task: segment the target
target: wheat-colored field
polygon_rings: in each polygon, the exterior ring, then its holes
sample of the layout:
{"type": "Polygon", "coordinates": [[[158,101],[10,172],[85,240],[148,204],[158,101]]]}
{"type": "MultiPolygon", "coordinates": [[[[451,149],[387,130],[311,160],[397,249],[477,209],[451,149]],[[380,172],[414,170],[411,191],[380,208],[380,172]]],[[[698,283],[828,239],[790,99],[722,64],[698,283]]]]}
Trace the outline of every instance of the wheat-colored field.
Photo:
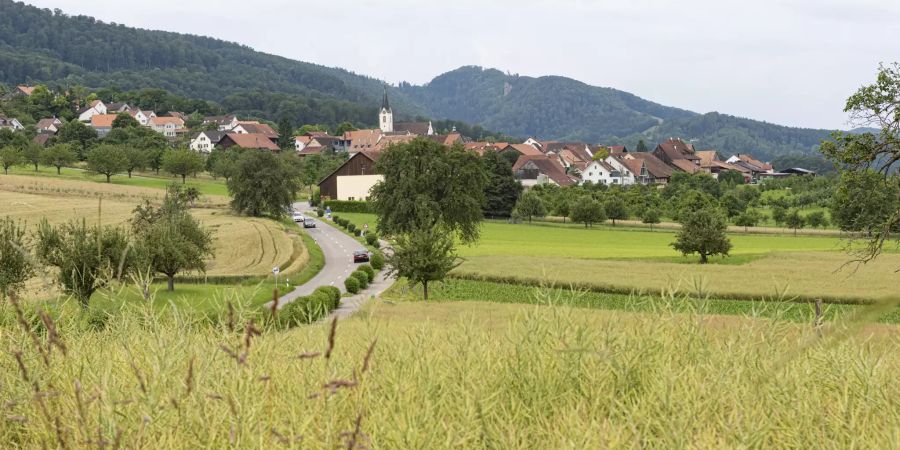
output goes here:
{"type": "MultiPolygon", "coordinates": [[[[99,222],[105,225],[126,225],[135,206],[145,199],[160,200],[164,192],[156,189],[83,182],[68,180],[48,180],[26,177],[0,177],[0,215],[23,220],[32,228],[44,218],[55,224],[74,219],[83,219],[91,223],[99,222]]],[[[267,275],[276,266],[295,271],[303,262],[304,249],[297,238],[288,234],[281,225],[270,220],[236,216],[223,208],[213,208],[222,198],[204,198],[192,212],[206,226],[213,230],[215,255],[208,263],[207,276],[250,276],[267,275]]],[[[45,297],[56,292],[48,285],[47,277],[38,277],[28,283],[26,295],[45,297]]]]}
{"type": "MultiPolygon", "coordinates": [[[[339,323],[331,340],[328,323],[281,332],[264,329],[259,337],[242,329],[249,318],[239,310],[232,316],[193,318],[189,313],[161,314],[142,309],[126,310],[106,320],[61,310],[55,330],[67,353],[54,348],[47,364],[8,306],[0,309],[0,339],[16,353],[0,358],[0,441],[13,448],[115,447],[132,448],[690,448],[894,448],[900,437],[900,387],[895,379],[900,367],[897,327],[827,324],[820,338],[809,325],[732,317],[616,313],[554,307],[469,303],[381,303],[359,316],[339,323]]],[[[48,339],[37,337],[43,349],[48,339]]]]}

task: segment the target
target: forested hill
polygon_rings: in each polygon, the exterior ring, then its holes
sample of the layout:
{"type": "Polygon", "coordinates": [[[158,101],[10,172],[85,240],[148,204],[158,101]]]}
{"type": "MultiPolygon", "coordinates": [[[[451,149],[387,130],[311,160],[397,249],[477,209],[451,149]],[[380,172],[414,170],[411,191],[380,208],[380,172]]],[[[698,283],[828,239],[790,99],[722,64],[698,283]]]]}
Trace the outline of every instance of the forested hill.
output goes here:
{"type": "Polygon", "coordinates": [[[420,104],[427,114],[433,117],[455,119],[478,124],[513,135],[525,135],[551,139],[581,140],[594,143],[635,145],[640,138],[651,144],[674,136],[692,140],[698,148],[716,148],[725,153],[749,152],[767,160],[786,154],[813,154],[820,141],[828,137],[830,131],[787,127],[716,113],[700,114],[651,102],[629,93],[614,89],[591,86],[568,78],[551,76],[537,78],[505,74],[497,70],[469,66],[439,76],[424,86],[401,84],[401,91],[420,104]]]}
{"type": "MultiPolygon", "coordinates": [[[[346,120],[360,124],[375,123],[381,97],[383,82],[346,71],[287,59],[254,51],[248,47],[215,39],[175,33],[137,29],[115,24],[107,24],[87,16],[67,16],[62,11],[42,9],[9,0],[0,0],[0,82],[12,85],[29,82],[55,82],[59,85],[81,85],[96,89],[113,86],[125,90],[144,88],[161,88],[177,94],[220,102],[226,110],[276,119],[286,115],[305,123],[335,123],[346,120]]],[[[401,119],[421,115],[422,111],[398,94],[391,99],[401,119]]]]}
{"type": "MultiPolygon", "coordinates": [[[[85,86],[94,90],[113,88],[124,90],[159,88],[183,96],[217,102],[225,111],[272,120],[288,117],[298,125],[306,123],[336,124],[347,120],[358,126],[375,126],[383,81],[345,71],[257,52],[248,47],[216,39],[176,33],[138,29],[102,22],[90,17],[65,15],[62,11],[42,9],[9,0],[0,0],[0,84],[45,83],[55,87],[85,86]]],[[[620,90],[591,86],[568,78],[551,76],[537,78],[505,74],[495,69],[464,67],[439,76],[421,87],[405,83],[391,90],[391,102],[397,121],[423,117],[461,121],[513,136],[579,140],[595,144],[622,144],[634,146],[640,138],[651,145],[672,136],[693,140],[698,148],[716,148],[724,153],[749,152],[767,160],[780,155],[811,155],[828,131],[792,128],[715,113],[701,114],[654,103],[620,90]]]]}

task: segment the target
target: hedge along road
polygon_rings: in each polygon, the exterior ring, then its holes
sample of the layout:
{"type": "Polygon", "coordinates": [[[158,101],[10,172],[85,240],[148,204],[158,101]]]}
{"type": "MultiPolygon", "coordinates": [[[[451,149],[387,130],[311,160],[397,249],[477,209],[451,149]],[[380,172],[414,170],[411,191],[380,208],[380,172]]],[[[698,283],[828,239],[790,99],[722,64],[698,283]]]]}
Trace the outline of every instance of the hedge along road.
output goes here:
{"type": "Polygon", "coordinates": [[[279,308],[291,302],[300,297],[312,294],[317,287],[324,286],[333,286],[339,288],[342,293],[346,293],[344,282],[356,268],[357,264],[353,264],[352,257],[353,252],[364,248],[359,242],[317,217],[314,210],[310,209],[307,202],[299,202],[294,204],[295,210],[302,211],[305,217],[312,217],[316,223],[316,228],[305,229],[321,248],[324,255],[325,263],[323,268],[317,275],[301,286],[296,287],[295,290],[279,298],[279,308]]]}

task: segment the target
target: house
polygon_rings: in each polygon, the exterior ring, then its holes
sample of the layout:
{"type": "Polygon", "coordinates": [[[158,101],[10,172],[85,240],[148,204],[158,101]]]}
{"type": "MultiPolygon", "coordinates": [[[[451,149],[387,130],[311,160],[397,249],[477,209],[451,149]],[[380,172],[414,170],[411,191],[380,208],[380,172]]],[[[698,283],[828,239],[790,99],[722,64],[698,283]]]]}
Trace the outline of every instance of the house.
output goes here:
{"type": "Polygon", "coordinates": [[[336,151],[336,149],[341,147],[342,140],[337,137],[326,135],[322,136],[312,137],[305,147],[297,155],[303,156],[322,153],[324,151],[336,151]]]}
{"type": "Polygon", "coordinates": [[[652,153],[655,157],[677,170],[689,173],[694,173],[700,171],[700,158],[695,154],[695,150],[692,144],[686,143],[680,139],[675,138],[671,138],[658,145],[652,153]]]}
{"type": "Polygon", "coordinates": [[[38,133],[32,140],[32,142],[42,147],[46,147],[49,141],[53,135],[48,133],[38,133]]]}
{"type": "Polygon", "coordinates": [[[429,139],[440,144],[448,146],[452,146],[458,143],[462,145],[463,141],[462,136],[457,132],[452,132],[446,135],[435,135],[425,136],[429,139]]]}
{"type": "Polygon", "coordinates": [[[218,126],[219,131],[230,131],[239,124],[239,122],[235,115],[226,115],[224,116],[208,116],[203,119],[203,124],[214,124],[218,126]]]}
{"type": "Polygon", "coordinates": [[[93,128],[99,138],[104,138],[112,129],[113,123],[118,116],[118,114],[97,114],[92,116],[90,120],[91,128],[93,128]]]}
{"type": "Polygon", "coordinates": [[[188,117],[184,112],[174,111],[170,111],[165,115],[172,117],[176,117],[181,119],[185,121],[187,121],[188,117]]]}
{"type": "Polygon", "coordinates": [[[381,152],[365,150],[358,152],[352,156],[341,166],[322,180],[318,185],[323,199],[352,201],[353,200],[368,200],[371,190],[375,185],[383,180],[383,176],[376,173],[375,165],[381,152]]]}
{"type": "Polygon", "coordinates": [[[126,103],[110,103],[106,105],[107,113],[114,114],[114,113],[131,112],[131,107],[126,103]]]}
{"type": "Polygon", "coordinates": [[[149,126],[150,120],[158,116],[152,111],[144,111],[139,109],[135,109],[130,111],[129,112],[133,118],[139,122],[142,126],[149,126]]]}
{"type": "Polygon", "coordinates": [[[230,130],[230,132],[242,134],[261,134],[265,135],[274,141],[278,140],[278,133],[270,126],[266,124],[262,124],[256,121],[244,121],[240,122],[230,130]]]}
{"type": "Polygon", "coordinates": [[[302,151],[310,141],[312,137],[305,135],[300,136],[294,136],[295,144],[295,148],[298,153],[302,151]]]}
{"type": "Polygon", "coordinates": [[[0,129],[9,129],[13,131],[20,131],[24,129],[24,126],[15,118],[9,118],[2,114],[0,114],[0,129]]]}
{"type": "Polygon", "coordinates": [[[267,136],[259,134],[241,134],[228,132],[221,139],[218,144],[220,147],[225,149],[233,147],[237,147],[245,149],[264,149],[274,151],[280,151],[279,147],[274,143],[267,136]]]}
{"type": "Polygon", "coordinates": [[[508,152],[517,152],[521,156],[546,156],[539,150],[533,146],[529,144],[510,144],[498,151],[502,154],[508,152]]]}
{"type": "Polygon", "coordinates": [[[420,136],[431,136],[435,134],[431,121],[426,122],[403,122],[394,124],[392,132],[405,133],[420,136]]]}
{"type": "Polygon", "coordinates": [[[590,163],[581,172],[581,183],[587,183],[608,185],[617,184],[626,184],[623,179],[623,175],[627,174],[631,184],[635,183],[631,173],[623,171],[615,167],[605,160],[597,160],[590,163]]]}
{"type": "Polygon", "coordinates": [[[345,150],[352,155],[360,151],[369,150],[373,150],[385,133],[380,129],[365,129],[363,130],[358,130],[345,132],[342,138],[345,150]]]}
{"type": "Polygon", "coordinates": [[[192,150],[196,152],[208,154],[218,145],[226,133],[221,131],[204,131],[195,134],[191,140],[189,147],[192,150]]]}
{"type": "Polygon", "coordinates": [[[750,170],[742,166],[731,164],[722,160],[720,154],[714,150],[704,150],[702,151],[697,151],[696,154],[700,159],[700,167],[703,171],[711,174],[714,178],[718,179],[719,174],[723,172],[732,171],[741,173],[744,177],[746,181],[750,181],[751,175],[750,170]]]}
{"type": "Polygon", "coordinates": [[[89,106],[85,107],[78,111],[78,120],[82,122],[90,122],[92,117],[96,115],[105,115],[108,113],[106,105],[100,100],[93,100],[89,106]]]}
{"type": "Polygon", "coordinates": [[[744,168],[750,173],[751,182],[757,181],[761,175],[772,174],[775,172],[773,167],[769,164],[758,160],[747,154],[736,154],[726,160],[727,163],[744,168]]]}
{"type": "MultiPolygon", "coordinates": [[[[635,174],[641,184],[667,184],[675,170],[652,153],[646,152],[631,152],[620,155],[611,155],[620,160],[640,160],[643,165],[639,172],[635,174]]],[[[636,165],[636,163],[627,163],[632,164],[636,165]]]]}
{"type": "Polygon", "coordinates": [[[42,119],[37,123],[36,128],[39,133],[46,133],[55,134],[63,124],[58,118],[52,117],[54,118],[46,118],[42,119]]]}
{"type": "Polygon", "coordinates": [[[789,168],[783,170],[779,172],[772,172],[760,173],[758,174],[759,180],[769,179],[774,178],[783,178],[795,176],[809,176],[813,177],[817,175],[815,171],[810,170],[802,168],[789,168]]]}
{"type": "Polygon", "coordinates": [[[8,100],[20,96],[31,96],[35,88],[36,87],[23,85],[18,85],[13,89],[2,97],[3,100],[8,100]]]}
{"type": "Polygon", "coordinates": [[[512,168],[516,178],[525,187],[532,187],[541,184],[553,184],[561,186],[567,186],[575,184],[575,180],[567,175],[564,168],[557,159],[542,154],[538,155],[521,155],[512,168]]]}
{"type": "Polygon", "coordinates": [[[175,117],[154,117],[149,120],[148,126],[158,133],[162,134],[168,138],[174,138],[179,134],[185,132],[184,123],[182,119],[175,117]]]}

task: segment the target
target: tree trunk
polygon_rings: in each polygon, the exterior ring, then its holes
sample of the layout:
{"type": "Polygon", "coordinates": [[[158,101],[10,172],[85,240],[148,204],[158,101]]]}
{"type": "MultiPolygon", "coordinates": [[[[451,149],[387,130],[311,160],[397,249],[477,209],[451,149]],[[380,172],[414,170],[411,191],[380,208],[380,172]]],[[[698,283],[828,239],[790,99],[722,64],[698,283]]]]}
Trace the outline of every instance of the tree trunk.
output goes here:
{"type": "Polygon", "coordinates": [[[60,175],[61,175],[61,167],[59,166],[57,166],[57,174],[60,175]]]}
{"type": "Polygon", "coordinates": [[[700,255],[701,258],[700,261],[701,264],[706,264],[708,260],[707,259],[707,254],[701,252],[700,255]]]}
{"type": "Polygon", "coordinates": [[[129,179],[132,178],[132,171],[130,170],[126,173],[128,173],[128,177],[129,179]]]}
{"type": "Polygon", "coordinates": [[[105,182],[110,183],[111,181],[111,174],[107,174],[106,177],[106,178],[107,181],[105,182]]]}
{"type": "Polygon", "coordinates": [[[174,275],[168,275],[167,286],[167,290],[170,292],[174,291],[174,275]]]}
{"type": "Polygon", "coordinates": [[[428,283],[429,282],[425,281],[423,283],[423,298],[426,302],[428,299],[428,283]]]}
{"type": "Polygon", "coordinates": [[[8,175],[8,167],[4,167],[4,173],[8,175]]]}
{"type": "Polygon", "coordinates": [[[35,172],[38,172],[38,163],[36,163],[34,164],[35,170],[35,172]]]}
{"type": "Polygon", "coordinates": [[[182,183],[185,184],[186,182],[186,175],[182,175],[182,183]]]}

